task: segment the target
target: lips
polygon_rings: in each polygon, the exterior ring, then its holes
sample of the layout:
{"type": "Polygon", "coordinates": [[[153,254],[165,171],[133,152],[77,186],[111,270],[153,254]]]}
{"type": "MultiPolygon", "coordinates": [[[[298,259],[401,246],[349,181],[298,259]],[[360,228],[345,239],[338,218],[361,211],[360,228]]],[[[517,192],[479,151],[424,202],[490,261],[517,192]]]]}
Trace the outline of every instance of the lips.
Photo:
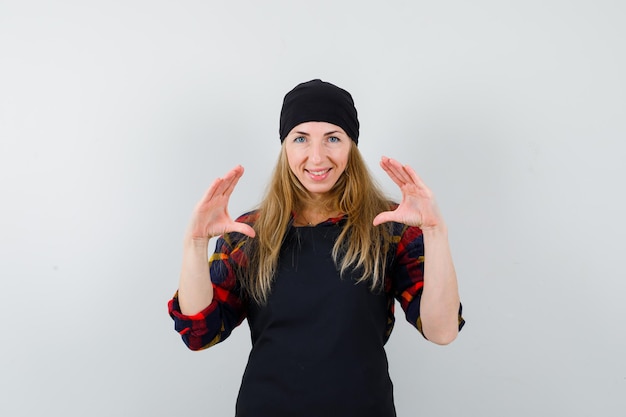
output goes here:
{"type": "Polygon", "coordinates": [[[305,170],[313,180],[322,180],[326,178],[331,169],[327,168],[328,169],[318,170],[305,170]]]}

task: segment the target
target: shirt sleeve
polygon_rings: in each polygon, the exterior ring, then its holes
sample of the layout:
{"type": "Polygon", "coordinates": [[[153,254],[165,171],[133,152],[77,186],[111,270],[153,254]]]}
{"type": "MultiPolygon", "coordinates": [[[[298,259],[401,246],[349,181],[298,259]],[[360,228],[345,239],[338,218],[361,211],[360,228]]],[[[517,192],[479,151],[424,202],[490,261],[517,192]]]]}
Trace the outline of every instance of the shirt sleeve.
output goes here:
{"type": "Polygon", "coordinates": [[[174,322],[175,330],[180,334],[185,344],[192,350],[201,350],[212,346],[226,339],[235,327],[242,323],[246,316],[246,304],[236,277],[236,266],[241,263],[244,255],[241,247],[243,243],[234,240],[234,233],[219,238],[216,244],[216,250],[209,260],[211,278],[214,294],[213,301],[202,311],[194,315],[184,315],[180,310],[177,291],[168,304],[169,313],[174,322]]]}
{"type": "MultiPolygon", "coordinates": [[[[424,250],[423,235],[421,229],[417,227],[395,224],[394,233],[397,243],[394,266],[393,279],[393,292],[395,299],[399,301],[401,307],[405,313],[406,320],[414,326],[424,336],[420,315],[420,305],[424,282],[424,250]]],[[[459,321],[459,330],[462,328],[465,322],[462,316],[462,307],[460,304],[458,313],[459,321]]]]}

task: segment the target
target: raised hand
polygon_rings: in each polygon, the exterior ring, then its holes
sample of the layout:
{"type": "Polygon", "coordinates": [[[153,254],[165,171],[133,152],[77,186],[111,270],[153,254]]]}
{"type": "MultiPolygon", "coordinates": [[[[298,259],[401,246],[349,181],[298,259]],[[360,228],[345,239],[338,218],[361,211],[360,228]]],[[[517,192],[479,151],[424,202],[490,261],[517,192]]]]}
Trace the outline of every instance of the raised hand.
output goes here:
{"type": "Polygon", "coordinates": [[[400,164],[398,161],[383,156],[380,163],[381,167],[400,188],[402,193],[402,199],[399,205],[395,210],[383,212],[379,214],[374,218],[373,223],[375,226],[386,222],[394,221],[412,226],[417,226],[424,230],[445,225],[435,200],[432,192],[410,166],[400,164]]]}
{"type": "Polygon", "coordinates": [[[229,199],[236,185],[243,174],[244,170],[242,166],[236,166],[224,176],[215,180],[208,189],[203,197],[195,207],[187,233],[187,237],[193,240],[209,239],[229,232],[239,232],[251,237],[255,237],[255,232],[253,228],[246,224],[233,221],[228,212],[228,205],[229,199]]]}

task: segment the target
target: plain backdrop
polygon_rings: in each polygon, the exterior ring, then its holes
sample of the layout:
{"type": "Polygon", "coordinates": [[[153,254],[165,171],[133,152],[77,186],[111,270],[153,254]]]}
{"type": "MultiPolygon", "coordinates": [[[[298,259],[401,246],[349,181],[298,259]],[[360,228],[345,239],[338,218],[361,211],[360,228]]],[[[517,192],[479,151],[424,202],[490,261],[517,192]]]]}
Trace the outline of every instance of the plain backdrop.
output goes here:
{"type": "Polygon", "coordinates": [[[283,95],[298,83],[318,77],[346,88],[354,96],[361,121],[360,147],[374,175],[394,199],[400,194],[377,164],[383,154],[411,165],[434,191],[449,227],[467,326],[453,344],[442,348],[425,341],[400,314],[387,348],[399,416],[626,416],[626,278],[623,265],[626,234],[624,184],[626,177],[626,3],[620,0],[338,1],[86,1],[0,0],[0,311],[3,322],[0,343],[0,416],[231,416],[251,341],[246,322],[224,343],[202,352],[189,352],[175,332],[165,306],[177,287],[184,231],[193,207],[212,181],[239,163],[247,169],[229,204],[233,216],[254,207],[262,195],[279,151],[278,118],[283,95]]]}

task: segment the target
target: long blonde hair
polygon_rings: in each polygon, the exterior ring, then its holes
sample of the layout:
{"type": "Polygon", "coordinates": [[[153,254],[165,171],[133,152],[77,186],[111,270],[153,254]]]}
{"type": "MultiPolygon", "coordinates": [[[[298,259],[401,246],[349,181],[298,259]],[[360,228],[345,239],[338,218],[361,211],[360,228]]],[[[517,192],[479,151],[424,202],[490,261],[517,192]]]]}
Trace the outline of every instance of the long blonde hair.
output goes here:
{"type": "MultiPolygon", "coordinates": [[[[385,224],[375,227],[371,223],[377,214],[390,209],[390,203],[373,179],[356,145],[353,141],[346,169],[328,195],[325,204],[328,211],[338,211],[347,215],[346,223],[334,245],[332,257],[342,275],[349,270],[359,270],[360,275],[356,282],[370,281],[371,290],[382,289],[391,239],[390,226],[385,224]]],[[[248,257],[248,266],[241,270],[240,278],[243,288],[253,300],[263,305],[267,300],[275,273],[282,244],[294,213],[311,198],[307,191],[290,169],[284,144],[265,196],[258,207],[258,217],[253,226],[256,232],[256,237],[248,240],[244,246],[248,257]]]]}

